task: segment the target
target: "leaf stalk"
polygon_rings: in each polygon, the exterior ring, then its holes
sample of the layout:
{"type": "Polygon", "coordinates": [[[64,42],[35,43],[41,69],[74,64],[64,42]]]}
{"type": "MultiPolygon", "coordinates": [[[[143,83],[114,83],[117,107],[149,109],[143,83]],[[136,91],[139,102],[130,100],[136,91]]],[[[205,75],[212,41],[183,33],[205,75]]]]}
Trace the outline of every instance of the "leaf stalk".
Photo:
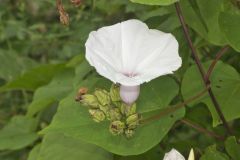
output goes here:
{"type": "MultiPolygon", "coordinates": [[[[179,2],[176,2],[175,5],[176,11],[183,29],[184,33],[184,35],[192,52],[192,55],[194,59],[200,73],[203,81],[206,87],[209,83],[209,79],[205,79],[206,75],[200,60],[197,54],[197,52],[190,37],[189,31],[186,23],[185,22],[179,2]]],[[[229,135],[233,135],[233,131],[232,130],[228,124],[226,120],[219,104],[210,86],[208,89],[208,91],[209,95],[219,116],[229,135]]]]}

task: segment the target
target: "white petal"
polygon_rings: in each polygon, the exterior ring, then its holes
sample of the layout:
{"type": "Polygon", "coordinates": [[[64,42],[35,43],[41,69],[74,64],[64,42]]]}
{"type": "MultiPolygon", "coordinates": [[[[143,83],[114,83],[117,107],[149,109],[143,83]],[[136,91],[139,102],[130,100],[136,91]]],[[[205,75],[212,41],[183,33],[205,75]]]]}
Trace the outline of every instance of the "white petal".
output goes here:
{"type": "Polygon", "coordinates": [[[185,159],[177,150],[173,149],[169,152],[167,153],[166,153],[163,160],[185,160],[185,159]]]}
{"type": "Polygon", "coordinates": [[[127,21],[110,26],[104,27],[96,31],[91,32],[87,41],[85,45],[86,47],[86,58],[91,65],[95,67],[98,73],[114,82],[117,82],[123,85],[130,86],[134,86],[139,85],[142,83],[147,82],[162,75],[169,74],[178,69],[181,65],[181,59],[178,54],[178,44],[175,38],[170,34],[164,33],[160,31],[156,30],[149,29],[146,24],[138,20],[129,20],[127,21]]]}

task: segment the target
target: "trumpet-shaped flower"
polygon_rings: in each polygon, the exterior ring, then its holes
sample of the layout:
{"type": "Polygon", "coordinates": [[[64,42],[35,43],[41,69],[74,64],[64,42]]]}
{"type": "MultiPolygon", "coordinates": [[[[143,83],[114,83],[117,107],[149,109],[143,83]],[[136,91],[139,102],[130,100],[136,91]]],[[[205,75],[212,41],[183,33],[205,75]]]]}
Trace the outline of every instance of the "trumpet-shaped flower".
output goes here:
{"type": "Polygon", "coordinates": [[[99,74],[115,83],[121,83],[120,91],[120,95],[123,101],[129,104],[133,103],[138,97],[140,89],[139,85],[145,82],[147,82],[162,75],[171,74],[181,66],[181,59],[178,53],[178,43],[172,34],[166,33],[153,29],[149,29],[146,24],[138,20],[129,20],[110,26],[104,27],[90,33],[89,37],[85,45],[86,47],[86,58],[92,67],[93,65],[99,74]]]}

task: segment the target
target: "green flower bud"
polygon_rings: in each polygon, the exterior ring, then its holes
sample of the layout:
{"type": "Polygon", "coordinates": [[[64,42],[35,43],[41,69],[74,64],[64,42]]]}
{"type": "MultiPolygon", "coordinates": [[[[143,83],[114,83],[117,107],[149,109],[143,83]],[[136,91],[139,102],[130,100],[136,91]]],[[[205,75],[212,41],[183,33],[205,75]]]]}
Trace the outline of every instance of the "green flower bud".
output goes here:
{"type": "Polygon", "coordinates": [[[122,116],[120,110],[117,108],[113,108],[109,110],[110,120],[112,121],[121,120],[122,116]]]}
{"type": "Polygon", "coordinates": [[[103,111],[107,119],[110,120],[110,112],[111,106],[107,105],[100,105],[99,108],[102,112],[103,111]]]}
{"type": "Polygon", "coordinates": [[[86,95],[82,95],[80,102],[84,105],[89,106],[92,108],[96,108],[95,109],[99,108],[99,103],[96,97],[96,96],[89,94],[84,94],[86,95]]]}
{"type": "Polygon", "coordinates": [[[122,103],[121,108],[121,113],[127,117],[136,113],[136,103],[135,103],[130,106],[124,103],[122,103]]]}
{"type": "Polygon", "coordinates": [[[106,105],[101,105],[100,104],[99,109],[105,113],[105,114],[109,112],[110,106],[106,105]]]}
{"type": "Polygon", "coordinates": [[[98,123],[105,120],[105,115],[101,110],[97,109],[89,109],[89,112],[95,122],[99,122],[98,123]]]}
{"type": "Polygon", "coordinates": [[[131,138],[134,134],[134,130],[130,129],[126,129],[125,131],[125,135],[127,138],[131,138]]]}
{"type": "Polygon", "coordinates": [[[120,109],[122,104],[122,102],[120,101],[116,101],[114,102],[113,100],[112,104],[113,102],[113,105],[120,109]]]}
{"type": "Polygon", "coordinates": [[[110,96],[112,101],[114,102],[121,101],[120,93],[120,89],[119,85],[115,84],[112,84],[111,88],[110,89],[110,96]]]}
{"type": "Polygon", "coordinates": [[[114,121],[110,124],[109,129],[109,131],[114,135],[119,135],[124,133],[125,125],[125,123],[120,121],[114,121]]]}
{"type": "Polygon", "coordinates": [[[106,90],[98,89],[94,92],[94,94],[97,98],[100,104],[104,106],[107,105],[108,105],[112,102],[111,101],[109,94],[106,90]]]}
{"type": "Polygon", "coordinates": [[[126,119],[126,123],[129,129],[135,129],[139,124],[139,115],[138,114],[134,114],[130,116],[126,119]]]}

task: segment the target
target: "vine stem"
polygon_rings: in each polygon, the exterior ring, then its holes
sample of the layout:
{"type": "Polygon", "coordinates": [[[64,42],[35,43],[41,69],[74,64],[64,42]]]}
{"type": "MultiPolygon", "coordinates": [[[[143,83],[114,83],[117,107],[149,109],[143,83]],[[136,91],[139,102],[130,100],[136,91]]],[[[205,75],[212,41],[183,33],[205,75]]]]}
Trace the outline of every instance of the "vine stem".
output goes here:
{"type": "MultiPolygon", "coordinates": [[[[194,58],[196,65],[197,63],[198,70],[199,70],[205,85],[206,87],[210,81],[205,79],[205,73],[203,67],[197,54],[197,52],[190,37],[190,36],[187,25],[186,26],[185,20],[182,14],[182,10],[181,10],[179,2],[176,2],[175,5],[176,11],[183,29],[184,33],[184,35],[187,41],[189,46],[191,49],[193,58],[194,58]]],[[[217,112],[220,118],[228,133],[228,134],[233,135],[233,132],[227,122],[222,111],[218,102],[212,91],[211,87],[209,87],[208,92],[210,97],[217,112]]]]}
{"type": "Polygon", "coordinates": [[[220,140],[225,140],[225,139],[224,137],[217,134],[204,128],[193,122],[187,119],[182,119],[179,121],[189,126],[202,133],[204,133],[209,136],[212,137],[213,137],[220,140]]]}
{"type": "Polygon", "coordinates": [[[159,118],[163,118],[162,117],[174,112],[179,109],[183,107],[185,107],[186,104],[190,103],[204,95],[208,90],[210,86],[207,86],[205,89],[196,95],[188,99],[181,103],[177,104],[173,106],[169,106],[165,108],[167,109],[163,109],[165,110],[161,112],[160,113],[145,119],[141,120],[140,123],[143,124],[144,124],[151,121],[161,119],[159,118]]]}
{"type": "Polygon", "coordinates": [[[209,81],[207,82],[210,83],[210,80],[209,79],[211,75],[213,70],[214,70],[214,68],[218,61],[229,48],[229,46],[227,46],[223,47],[217,54],[216,57],[212,63],[211,64],[208,70],[206,75],[205,76],[205,81],[209,81]]]}

